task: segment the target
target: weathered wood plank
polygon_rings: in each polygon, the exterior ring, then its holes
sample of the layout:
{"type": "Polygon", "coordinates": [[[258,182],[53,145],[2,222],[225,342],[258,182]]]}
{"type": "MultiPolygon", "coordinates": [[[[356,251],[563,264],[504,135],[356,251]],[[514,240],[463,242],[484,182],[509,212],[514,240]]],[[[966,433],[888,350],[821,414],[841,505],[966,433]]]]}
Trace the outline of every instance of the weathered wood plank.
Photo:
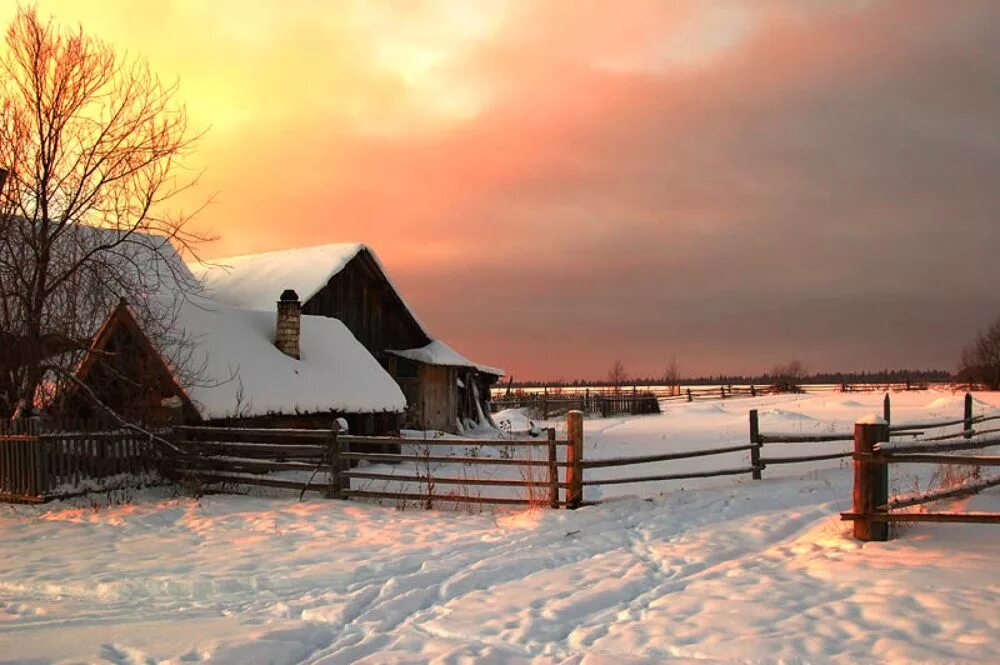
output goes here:
{"type": "Polygon", "coordinates": [[[415,501],[425,503],[429,500],[440,503],[463,503],[509,505],[531,505],[531,499],[474,496],[452,495],[433,495],[428,498],[428,494],[383,492],[364,490],[352,490],[344,493],[352,497],[379,499],[389,499],[399,501],[415,501]]]}
{"type": "Polygon", "coordinates": [[[753,467],[742,467],[740,468],[699,472],[693,472],[632,477],[628,478],[601,479],[599,480],[583,480],[582,486],[595,486],[671,480],[678,480],[699,478],[745,474],[752,473],[753,467]]]}
{"type": "Polygon", "coordinates": [[[884,513],[862,514],[851,512],[841,513],[841,521],[854,521],[889,522],[923,522],[1000,524],[1000,513],[884,513]]]}
{"type": "Polygon", "coordinates": [[[881,509],[893,510],[950,498],[954,498],[976,494],[986,489],[1000,485],[1000,477],[994,477],[980,482],[956,488],[944,489],[909,497],[899,497],[885,501],[877,507],[881,509]]]}
{"type": "Polygon", "coordinates": [[[765,466],[773,464],[777,465],[819,461],[848,458],[853,456],[853,452],[847,452],[833,453],[817,455],[789,457],[767,457],[760,460],[765,466]]]}
{"type": "Polygon", "coordinates": [[[849,441],[853,440],[853,435],[849,433],[830,433],[832,434],[817,435],[777,434],[759,434],[761,443],[811,443],[830,442],[849,441]]]}
{"type": "Polygon", "coordinates": [[[586,469],[634,465],[716,455],[751,450],[756,447],[748,443],[733,446],[665,454],[589,460],[583,461],[582,466],[586,469]]]}
{"type": "MultiPolygon", "coordinates": [[[[346,452],[341,454],[341,458],[345,459],[374,462],[386,462],[391,463],[395,462],[446,463],[476,465],[522,466],[545,467],[549,465],[549,461],[511,458],[476,457],[464,456],[441,456],[409,454],[374,453],[362,452],[346,452]]],[[[566,467],[568,463],[560,462],[556,466],[566,467]]]]}
{"type": "Polygon", "coordinates": [[[431,474],[430,476],[417,474],[388,474],[369,472],[348,471],[342,474],[346,477],[350,478],[404,482],[410,482],[455,485],[482,486],[529,487],[550,487],[548,479],[542,480],[494,479],[467,477],[444,477],[431,474]]]}
{"type": "Polygon", "coordinates": [[[980,466],[1000,466],[1000,456],[946,455],[922,454],[883,454],[855,455],[855,458],[875,464],[922,463],[980,466]]]}
{"type": "Polygon", "coordinates": [[[1000,437],[967,440],[963,438],[949,439],[927,443],[918,441],[901,445],[894,443],[890,448],[882,450],[881,446],[876,446],[877,451],[894,455],[913,453],[927,453],[972,450],[1000,446],[1000,437]]]}

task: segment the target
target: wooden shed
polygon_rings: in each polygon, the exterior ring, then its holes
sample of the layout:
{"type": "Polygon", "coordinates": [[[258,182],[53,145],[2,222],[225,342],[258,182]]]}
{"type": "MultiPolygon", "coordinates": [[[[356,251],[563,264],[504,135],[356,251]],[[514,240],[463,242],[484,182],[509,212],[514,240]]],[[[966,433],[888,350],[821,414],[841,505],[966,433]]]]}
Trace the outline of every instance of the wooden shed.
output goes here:
{"type": "Polygon", "coordinates": [[[271,312],[241,309],[194,297],[178,309],[173,344],[185,344],[184,354],[197,372],[183,386],[167,358],[181,355],[157,347],[143,331],[127,305],[122,301],[107,319],[76,372],[77,382],[63,396],[70,412],[82,417],[101,414],[94,397],[123,416],[150,424],[164,424],[170,419],[247,426],[330,428],[339,417],[346,420],[352,433],[382,435],[397,432],[406,401],[398,386],[342,323],[325,317],[303,316],[289,299],[271,312]]]}
{"type": "Polygon", "coordinates": [[[504,374],[502,370],[472,362],[431,336],[402,297],[373,251],[361,243],[340,243],[225,258],[191,266],[194,273],[203,279],[210,297],[233,306],[255,309],[271,309],[282,292],[291,288],[300,296],[303,314],[339,319],[397,382],[407,399],[406,427],[458,432],[471,427],[492,424],[488,409],[489,386],[504,374]]]}

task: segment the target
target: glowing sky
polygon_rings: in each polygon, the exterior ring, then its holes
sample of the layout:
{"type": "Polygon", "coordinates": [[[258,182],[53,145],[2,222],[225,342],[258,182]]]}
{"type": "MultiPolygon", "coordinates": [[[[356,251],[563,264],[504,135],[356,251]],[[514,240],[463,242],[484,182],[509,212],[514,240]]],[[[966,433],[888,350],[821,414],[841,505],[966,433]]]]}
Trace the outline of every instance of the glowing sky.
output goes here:
{"type": "MultiPolygon", "coordinates": [[[[194,127],[211,127],[189,165],[205,171],[200,188],[181,203],[188,208],[218,193],[196,224],[222,236],[203,252],[208,257],[355,239],[372,244],[428,327],[461,351],[524,378],[599,376],[619,357],[631,372],[654,375],[675,354],[684,373],[757,371],[796,356],[813,369],[954,366],[961,345],[1000,312],[1000,28],[1000,3],[919,1],[575,2],[506,1],[40,0],[39,9],[145,59],[165,78],[177,77],[194,127]]],[[[0,19],[5,25],[16,3],[1,0],[0,19]]]]}

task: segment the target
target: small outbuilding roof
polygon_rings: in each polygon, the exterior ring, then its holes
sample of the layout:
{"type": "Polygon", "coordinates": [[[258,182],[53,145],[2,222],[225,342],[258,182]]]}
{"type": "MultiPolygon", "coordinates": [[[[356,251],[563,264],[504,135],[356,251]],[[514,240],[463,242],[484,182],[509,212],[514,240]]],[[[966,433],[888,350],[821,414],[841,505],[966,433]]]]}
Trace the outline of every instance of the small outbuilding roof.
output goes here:
{"type": "Polygon", "coordinates": [[[474,368],[481,372],[497,376],[504,376],[504,370],[473,362],[459,353],[445,343],[439,340],[434,340],[429,344],[420,348],[401,350],[387,350],[388,353],[415,361],[432,365],[474,368]]]}

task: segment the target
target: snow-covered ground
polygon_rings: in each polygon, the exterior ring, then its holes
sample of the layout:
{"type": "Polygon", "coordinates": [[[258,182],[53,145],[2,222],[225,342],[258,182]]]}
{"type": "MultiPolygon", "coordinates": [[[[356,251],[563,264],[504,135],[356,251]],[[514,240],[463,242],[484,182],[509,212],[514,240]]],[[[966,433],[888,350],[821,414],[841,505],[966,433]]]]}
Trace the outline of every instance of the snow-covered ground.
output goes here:
{"type": "MultiPolygon", "coordinates": [[[[1000,648],[1000,532],[988,525],[915,525],[889,543],[857,543],[837,514],[850,507],[851,471],[837,461],[766,469],[763,482],[736,477],[606,488],[603,504],[574,511],[427,511],[315,499],[299,502],[291,495],[176,498],[163,489],[137,493],[129,505],[93,507],[87,499],[35,507],[0,507],[0,663],[106,662],[117,663],[461,663],[466,662],[615,663],[711,660],[727,662],[995,662],[1000,648]]],[[[846,431],[856,419],[881,409],[881,394],[826,394],[670,405],[663,415],[586,421],[587,458],[700,448],[747,440],[747,409],[759,408],[763,432],[846,431]]],[[[896,423],[961,415],[961,394],[894,393],[893,419],[896,423]]],[[[641,472],[740,466],[744,454],[644,467],[641,472]]],[[[1000,491],[953,503],[953,509],[1000,511],[1000,491]]],[[[907,491],[925,480],[904,469],[895,471],[896,490],[907,491]]],[[[977,414],[1000,406],[1000,394],[977,395],[977,414]]],[[[841,449],[845,444],[803,444],[806,450],[841,449]]]]}

